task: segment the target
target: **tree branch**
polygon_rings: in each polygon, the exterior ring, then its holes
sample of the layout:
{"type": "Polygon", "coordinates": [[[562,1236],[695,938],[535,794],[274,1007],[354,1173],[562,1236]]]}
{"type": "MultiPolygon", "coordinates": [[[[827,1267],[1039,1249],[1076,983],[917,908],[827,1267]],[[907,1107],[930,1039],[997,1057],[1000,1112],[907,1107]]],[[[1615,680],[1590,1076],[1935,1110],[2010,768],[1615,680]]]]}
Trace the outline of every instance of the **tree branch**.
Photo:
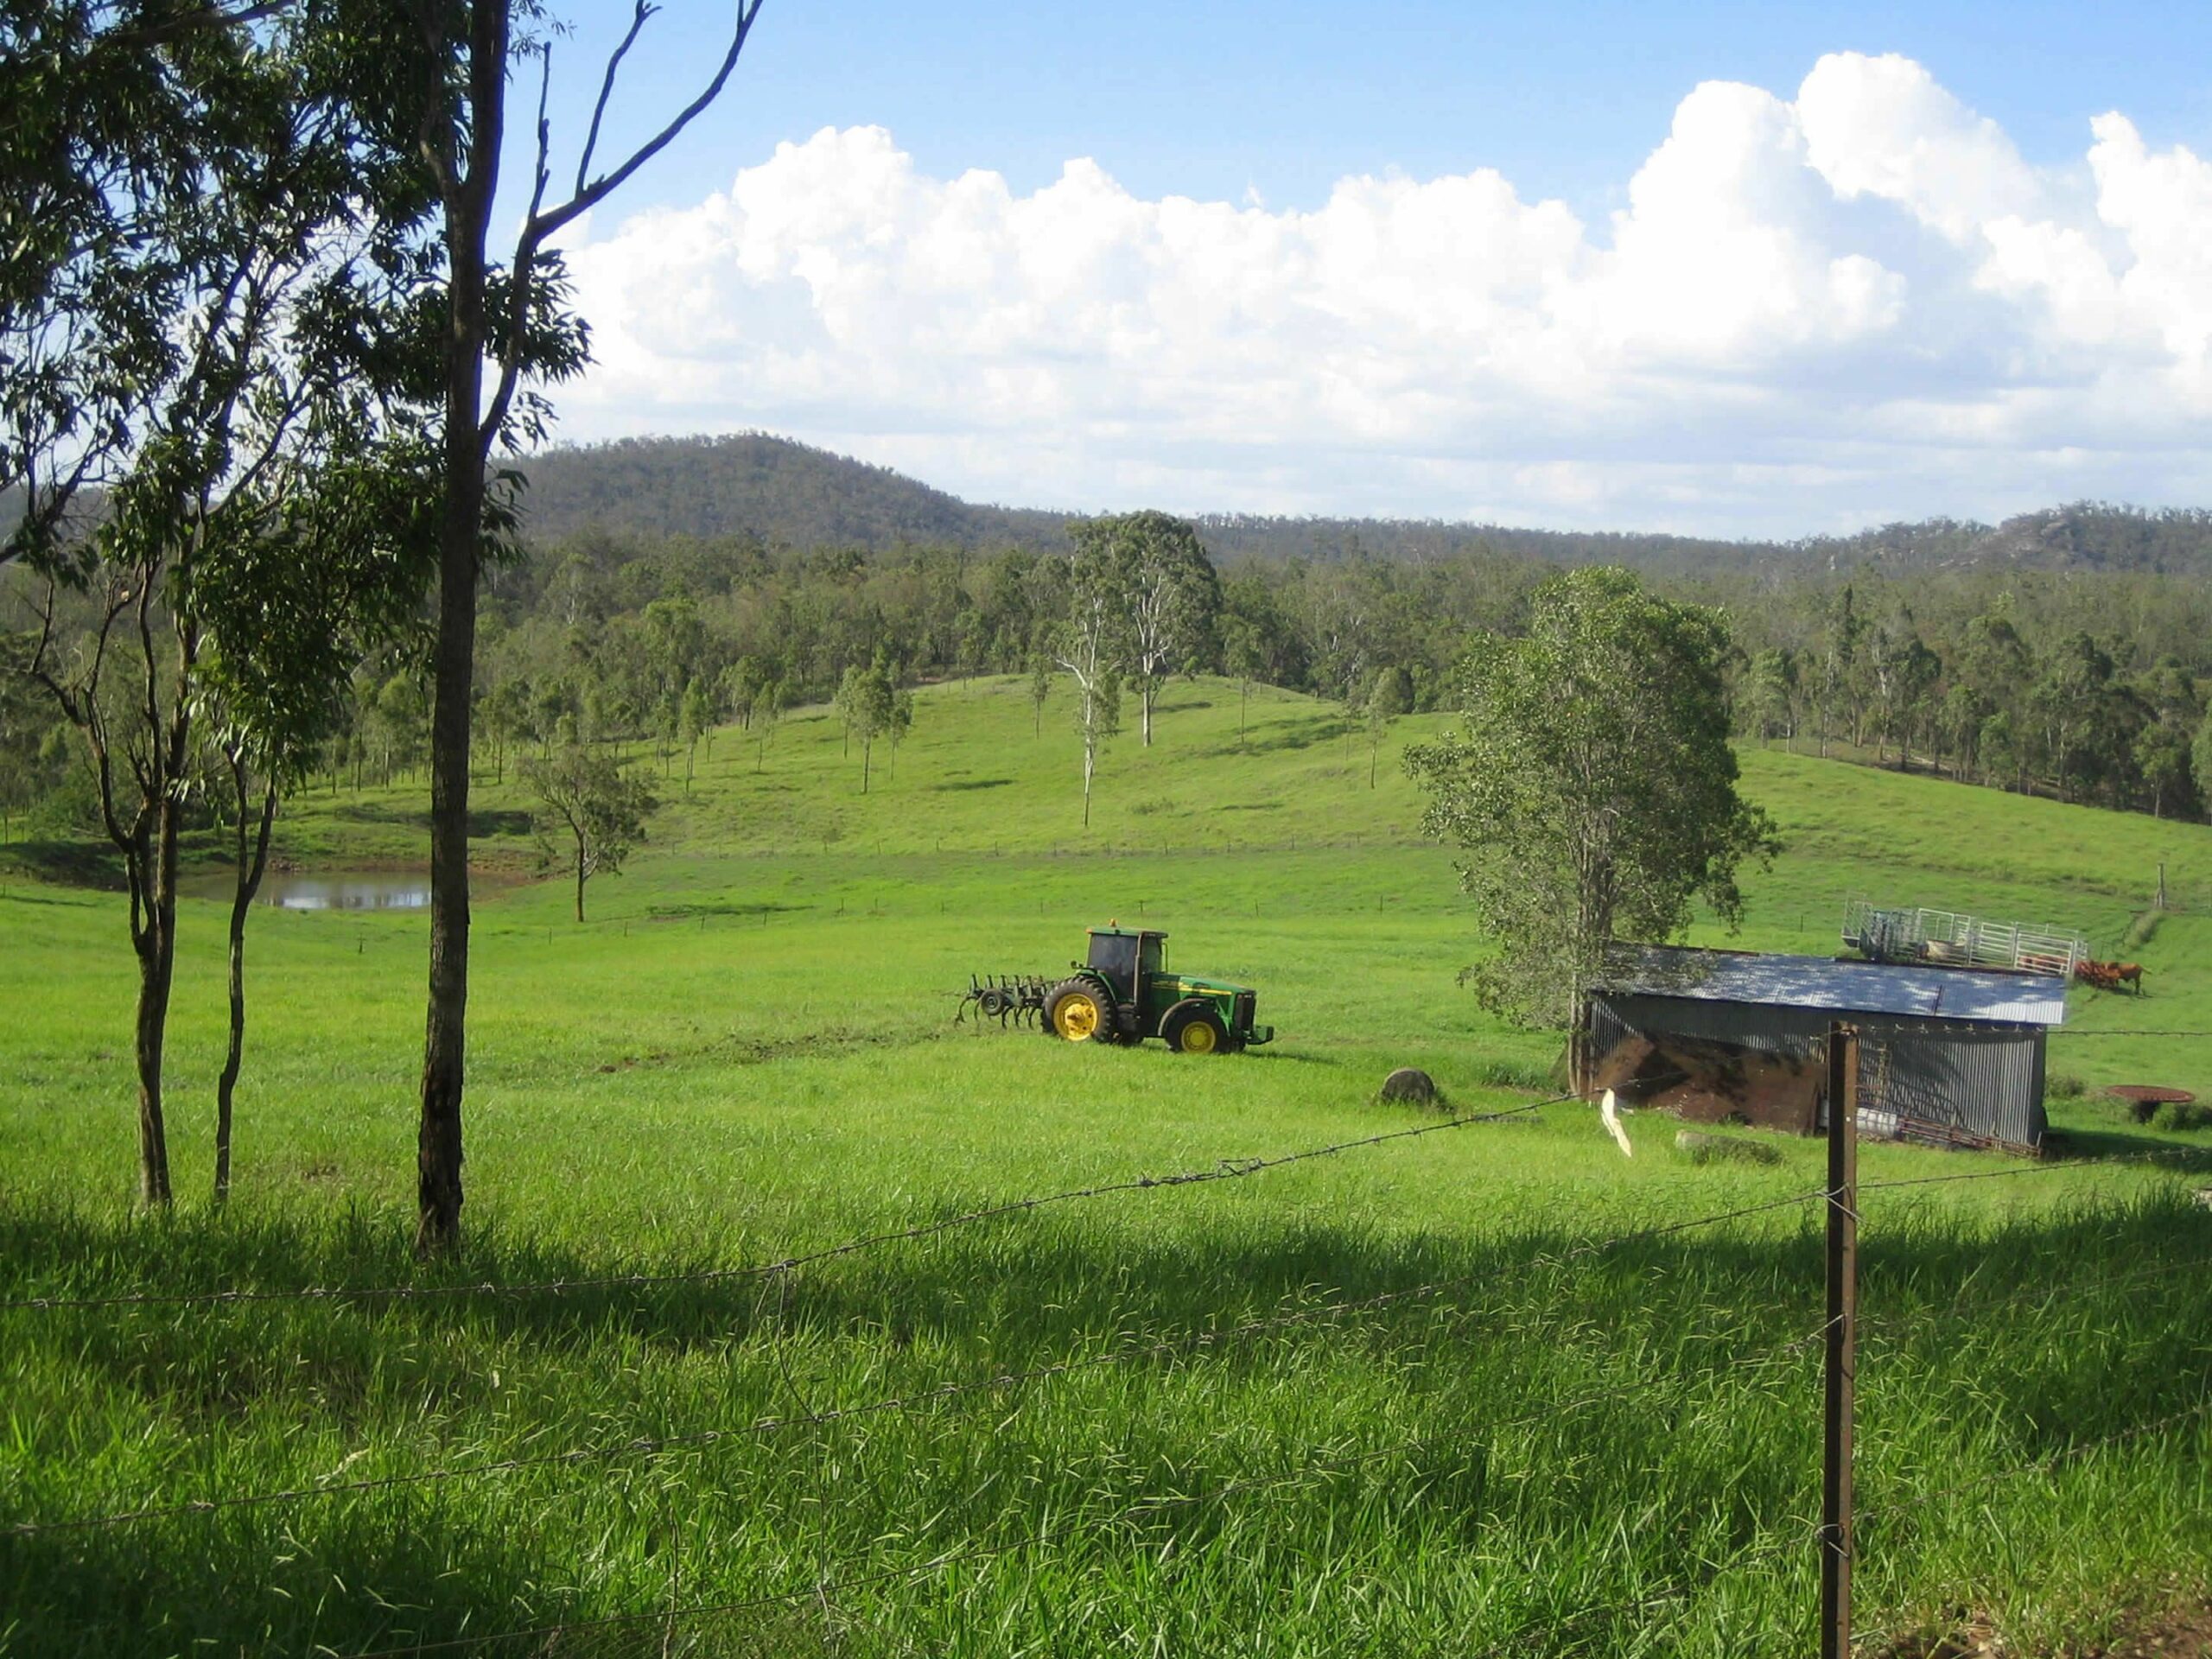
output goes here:
{"type": "Polygon", "coordinates": [[[289,9],[293,0],[259,0],[228,11],[214,9],[194,12],[185,12],[163,21],[119,30],[105,37],[102,43],[133,48],[164,45],[201,29],[217,29],[249,24],[269,18],[289,9]]]}
{"type": "MultiPolygon", "coordinates": [[[[511,279],[506,348],[493,399],[480,427],[480,447],[486,452],[503,426],[518,385],[537,247],[526,230],[519,243],[511,279]]],[[[541,46],[542,73],[537,120],[532,197],[525,219],[526,227],[537,219],[550,181],[550,124],[548,113],[551,46],[550,40],[541,46]]]]}
{"type": "Polygon", "coordinates": [[[612,194],[671,143],[719,96],[734,69],[764,0],[738,0],[737,16],[725,54],[707,86],[652,138],[634,151],[619,168],[578,191],[570,200],[541,217],[534,216],[531,227],[540,243],[612,194]]]}
{"type": "Polygon", "coordinates": [[[580,196],[586,189],[590,162],[595,151],[604,115],[613,92],[621,61],[639,37],[643,27],[659,8],[645,0],[637,0],[632,20],[621,42],[609,57],[577,168],[574,190],[580,196]]]}
{"type": "MultiPolygon", "coordinates": [[[[542,207],[542,183],[518,243],[510,273],[515,290],[512,303],[516,321],[525,319],[536,256],[549,239],[621,187],[638,170],[668,145],[720,95],[734,67],[765,0],[738,0],[736,16],[725,54],[710,81],[696,97],[612,172],[581,186],[568,200],[548,211],[542,207]]],[[[521,366],[521,334],[518,326],[488,414],[480,428],[480,445],[486,454],[510,409],[521,366]]],[[[614,66],[652,9],[641,2],[640,13],[611,63],[600,99],[602,110],[612,86],[614,66]]],[[[540,121],[541,181],[546,136],[542,95],[540,121]]],[[[594,143],[601,117],[595,111],[593,124],[594,143]]]]}

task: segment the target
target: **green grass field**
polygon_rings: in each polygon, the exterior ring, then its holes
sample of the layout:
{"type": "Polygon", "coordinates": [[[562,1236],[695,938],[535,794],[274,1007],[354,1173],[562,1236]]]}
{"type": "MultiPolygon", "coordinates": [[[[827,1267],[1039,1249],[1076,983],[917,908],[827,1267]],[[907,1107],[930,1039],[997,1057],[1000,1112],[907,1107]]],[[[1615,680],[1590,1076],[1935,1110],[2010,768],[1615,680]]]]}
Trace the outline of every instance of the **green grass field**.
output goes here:
{"type": "MultiPolygon", "coordinates": [[[[0,1654],[468,1651],[494,1654],[1777,1654],[1813,1644],[1821,1296],[1818,1145],[1777,1140],[1778,1165],[1690,1163],[1665,1119],[1632,1116],[1629,1160],[1567,1103],[1227,1179],[1109,1193],[885,1243],[779,1274],[699,1278],[1027,1197],[1292,1151],[1438,1121],[1370,1100],[1391,1065],[1426,1065],[1463,1113],[1503,1110],[1546,1095],[1557,1040],[1497,1027],[1452,982],[1476,944],[1393,754],[1434,722],[1400,721],[1370,790],[1365,741],[1304,698],[1255,690],[1243,744],[1233,685],[1176,686],[1152,751],[1116,743],[1085,833],[1064,709],[1035,736],[1019,683],[925,690],[912,736],[866,795],[828,717],[801,710],[765,751],[726,731],[690,789],[671,779],[651,847],[573,923],[563,881],[493,886],[476,909],[466,1260],[423,1269],[407,1254],[424,962],[421,913],[257,912],[235,1197],[224,1215],[204,1204],[222,1027],[221,905],[188,904],[168,1074],[178,1213],[131,1214],[130,995],[120,897],[10,879],[0,894],[0,1298],[402,1286],[451,1294],[0,1311],[0,1654]],[[950,1023],[970,969],[1052,970],[1109,915],[1167,926],[1179,964],[1257,984],[1277,1046],[1217,1061],[1079,1048],[950,1023]],[[632,1274],[690,1278],[507,1296],[456,1288],[632,1274]],[[54,1522],[274,1494],[276,1500],[73,1529],[54,1522]]],[[[2212,1223],[2190,1174],[2121,1162],[1866,1194],[1858,1620],[1874,1647],[1974,1614],[2031,1652],[2090,1640],[2120,1613],[2212,1588],[2207,1403],[2212,1223]]],[[[2159,861],[2176,894],[2212,893],[2212,831],[1757,751],[1745,770],[1790,847],[1751,887],[1750,946],[1827,951],[1852,893],[2075,925],[2150,969],[2145,998],[2079,994],[2051,1069],[2090,1088],[2051,1109],[2077,1152],[2212,1152],[2212,1137],[2134,1126],[2094,1092],[2120,1080],[2212,1088],[2212,1039],[2120,1033],[2212,1031],[2212,918],[2183,907],[2142,935],[2159,861]]],[[[401,865],[421,856],[419,789],[309,795],[281,824],[280,851],[305,866],[401,865]]],[[[487,868],[527,863],[524,800],[488,780],[479,791],[487,868]]],[[[2015,1167],[2004,1160],[1869,1146],[1867,1182],[2015,1167]]]]}

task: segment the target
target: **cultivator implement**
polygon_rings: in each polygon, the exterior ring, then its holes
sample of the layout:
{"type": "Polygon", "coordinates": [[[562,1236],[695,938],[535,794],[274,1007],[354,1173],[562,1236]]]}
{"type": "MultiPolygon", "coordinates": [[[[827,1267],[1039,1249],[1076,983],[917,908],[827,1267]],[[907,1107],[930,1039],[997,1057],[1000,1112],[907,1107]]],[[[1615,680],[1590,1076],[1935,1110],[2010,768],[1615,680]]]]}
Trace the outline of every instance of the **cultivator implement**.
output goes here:
{"type": "Polygon", "coordinates": [[[1001,1026],[1036,1026],[1043,1016],[1047,995],[1054,982],[1039,975],[971,975],[969,988],[962,995],[955,1023],[964,1021],[971,1007],[979,1024],[984,1018],[995,1017],[1001,1026]]]}

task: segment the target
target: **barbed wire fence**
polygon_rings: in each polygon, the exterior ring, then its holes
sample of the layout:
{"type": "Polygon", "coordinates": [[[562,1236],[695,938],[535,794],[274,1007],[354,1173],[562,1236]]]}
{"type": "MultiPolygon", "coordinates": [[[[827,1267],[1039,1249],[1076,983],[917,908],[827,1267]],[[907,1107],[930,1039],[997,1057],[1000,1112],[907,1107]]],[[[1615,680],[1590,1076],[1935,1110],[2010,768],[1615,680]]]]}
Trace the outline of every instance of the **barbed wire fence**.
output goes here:
{"type": "MultiPolygon", "coordinates": [[[[1593,1237],[1521,1261],[1522,1274],[1789,1210],[1821,1213],[1827,1230],[1827,1305],[1821,1321],[1773,1344],[1668,1376],[1669,1398],[1686,1398],[1721,1378],[1780,1366],[1816,1347],[1823,1351],[1823,1512],[1819,1521],[1792,1520],[1719,1566],[1730,1573],[1784,1568],[1793,1558],[1819,1567],[1822,1655],[1848,1655],[1854,1639],[1850,1586],[1859,1525],[2167,1433],[2204,1419],[2212,1400],[2197,1378],[2197,1395],[2118,1431],[2048,1449],[2013,1465],[1854,1510],[1850,1474],[1859,1330],[1923,1331],[1931,1319],[1961,1319],[2145,1281],[2178,1270],[2165,1262],[2059,1286],[2022,1286],[1998,1297],[1956,1297],[1946,1307],[1859,1316],[1855,1241],[1866,1195],[1967,1180],[2011,1179],[2095,1166],[2190,1166],[2185,1153],[2069,1158],[1928,1176],[1857,1180],[1856,1032],[1841,1026],[1830,1033],[1830,1171],[1820,1187],[1593,1237]]],[[[179,1499],[130,1501],[100,1511],[24,1517],[0,1526],[15,1538],[61,1537],[257,1510],[290,1509],[390,1491],[490,1480],[528,1471],[656,1463],[737,1440],[766,1440],[852,1420],[907,1414],[1027,1392],[1080,1373],[1205,1356],[1268,1336],[1421,1304],[1444,1305],[1495,1280],[1495,1267],[1147,1341],[1124,1342],[1034,1366],[986,1371],[863,1401],[649,1436],[616,1436],[542,1452],[179,1499]]],[[[866,1622],[851,1603],[959,1568],[1106,1540],[1134,1521],[1190,1515],[1267,1493],[1297,1490],[1440,1451],[1464,1458],[1478,1449],[1464,1438],[1426,1436],[1349,1450],[1318,1449],[1290,1469],[1236,1475],[1183,1491],[1141,1494],[1102,1513],[1068,1515],[1004,1535],[952,1541],[909,1560],[887,1561],[880,1548],[821,1560],[791,1583],[743,1596],[683,1600],[673,1579],[666,1603],[631,1611],[397,1642],[361,1655],[681,1653],[715,1625],[811,1605],[866,1622]]],[[[1512,1118],[1586,1097],[1567,1094],[1268,1156],[1231,1158],[1164,1175],[1133,1177],[1003,1202],[760,1262],[679,1273],[614,1274],[512,1282],[283,1287],[247,1286],[94,1295],[62,1291],[0,1300],[0,1314],[34,1317],[145,1307],[208,1308],[284,1300],[381,1302],[408,1299],[550,1297],[736,1281],[779,1285],[804,1268],[930,1238],[1051,1206],[1217,1185],[1326,1158],[1512,1118]]],[[[1691,1605],[1700,1589],[1692,1577],[1632,1599],[1535,1614],[1477,1655],[1551,1649],[1586,1627],[1691,1605]]],[[[1550,1401],[1482,1427],[1484,1442],[1618,1402],[1616,1387],[1550,1401]]]]}

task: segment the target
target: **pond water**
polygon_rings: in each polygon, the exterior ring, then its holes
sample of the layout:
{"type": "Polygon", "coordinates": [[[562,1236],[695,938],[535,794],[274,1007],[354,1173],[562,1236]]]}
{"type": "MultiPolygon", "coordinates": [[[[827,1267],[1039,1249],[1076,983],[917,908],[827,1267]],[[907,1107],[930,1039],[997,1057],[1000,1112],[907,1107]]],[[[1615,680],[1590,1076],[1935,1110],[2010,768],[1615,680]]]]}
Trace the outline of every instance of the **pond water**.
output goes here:
{"type": "MultiPolygon", "coordinates": [[[[257,894],[257,903],[296,910],[406,910],[427,908],[430,899],[428,872],[350,871],[289,873],[271,871],[265,874],[257,894]]],[[[181,892],[190,897],[228,900],[235,892],[233,878],[227,871],[188,880],[181,885],[181,892]]]]}

